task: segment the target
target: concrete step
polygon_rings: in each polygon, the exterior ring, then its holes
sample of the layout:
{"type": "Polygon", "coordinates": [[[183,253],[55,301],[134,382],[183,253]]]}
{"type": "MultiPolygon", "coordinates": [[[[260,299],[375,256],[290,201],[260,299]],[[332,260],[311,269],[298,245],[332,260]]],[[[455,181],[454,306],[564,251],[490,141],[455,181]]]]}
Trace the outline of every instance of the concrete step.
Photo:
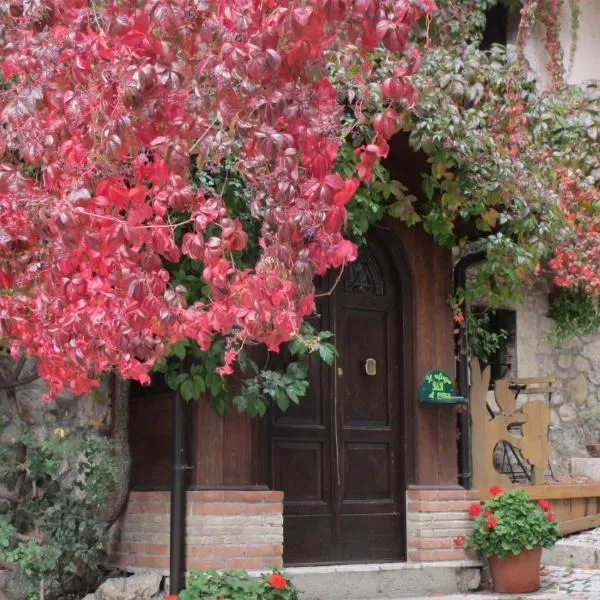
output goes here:
{"type": "MultiPolygon", "coordinates": [[[[530,600],[574,600],[573,596],[562,592],[548,592],[543,591],[532,594],[522,594],[516,595],[481,593],[453,595],[443,595],[406,597],[390,599],[388,600],[530,600]]],[[[596,600],[590,596],[590,600],[596,600]]],[[[580,596],[577,600],[581,600],[580,596]]],[[[364,599],[367,600],[374,600],[372,599],[364,599]]]]}
{"type": "Polygon", "coordinates": [[[443,594],[467,593],[479,588],[481,577],[481,565],[474,561],[450,561],[448,562],[414,563],[394,563],[345,565],[286,568],[286,572],[293,582],[302,591],[301,600],[376,600],[427,596],[432,594],[439,598],[443,594]]]}
{"type": "Polygon", "coordinates": [[[564,538],[558,542],[551,550],[545,549],[542,556],[542,564],[550,566],[555,566],[571,568],[600,569],[600,545],[593,545],[589,543],[581,542],[568,538],[564,538]]]}

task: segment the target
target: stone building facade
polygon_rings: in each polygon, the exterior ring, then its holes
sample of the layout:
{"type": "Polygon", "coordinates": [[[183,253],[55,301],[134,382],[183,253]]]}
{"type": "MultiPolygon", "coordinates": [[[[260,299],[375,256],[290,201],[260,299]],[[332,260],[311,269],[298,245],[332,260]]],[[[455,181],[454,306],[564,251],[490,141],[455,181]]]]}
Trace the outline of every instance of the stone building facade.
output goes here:
{"type": "Polygon", "coordinates": [[[546,395],[545,400],[550,402],[551,414],[550,437],[554,452],[551,461],[557,474],[568,475],[570,458],[587,456],[585,445],[590,440],[589,419],[591,415],[600,415],[600,336],[579,337],[556,342],[551,337],[554,330],[554,321],[548,317],[550,285],[542,280],[537,280],[534,285],[526,289],[521,302],[513,307],[516,312],[516,341],[515,345],[516,373],[517,377],[557,377],[560,383],[560,391],[553,393],[550,400],[546,395]]]}
{"type": "MultiPolygon", "coordinates": [[[[590,414],[600,414],[600,336],[581,337],[555,342],[549,339],[554,329],[554,323],[548,316],[551,284],[541,277],[524,290],[521,302],[512,307],[516,312],[516,341],[515,346],[516,368],[518,377],[553,376],[559,379],[562,390],[552,395],[550,437],[554,451],[552,463],[559,474],[568,474],[570,458],[587,456],[585,445],[589,440],[590,432],[588,427],[590,414]]],[[[569,84],[581,84],[588,81],[600,81],[600,62],[596,59],[600,45],[600,3],[582,1],[580,7],[578,37],[572,61],[567,66],[566,78],[569,84]]],[[[549,87],[550,80],[545,67],[547,56],[543,41],[544,31],[538,26],[527,43],[526,52],[530,63],[542,87],[549,87]]],[[[565,51],[565,60],[568,64],[573,32],[569,3],[564,2],[560,17],[561,27],[561,43],[565,51]]]]}

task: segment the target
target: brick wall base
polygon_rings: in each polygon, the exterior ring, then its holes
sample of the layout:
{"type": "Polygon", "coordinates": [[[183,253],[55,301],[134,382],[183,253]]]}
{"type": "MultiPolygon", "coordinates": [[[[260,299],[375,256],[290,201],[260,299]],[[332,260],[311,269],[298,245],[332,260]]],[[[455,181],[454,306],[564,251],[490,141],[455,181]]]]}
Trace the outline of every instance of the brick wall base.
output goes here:
{"type": "Polygon", "coordinates": [[[409,562],[461,560],[471,560],[475,558],[472,554],[454,546],[454,539],[461,535],[468,535],[473,527],[472,518],[468,515],[467,510],[470,504],[479,501],[479,494],[478,490],[420,488],[407,490],[407,558],[409,562]]]}
{"type": "MultiPolygon", "coordinates": [[[[283,493],[275,491],[242,491],[217,490],[213,491],[187,491],[186,564],[188,569],[263,569],[282,565],[283,541],[283,493]]],[[[158,569],[167,573],[169,566],[170,492],[131,492],[118,537],[113,543],[111,563],[122,568],[136,570],[147,568],[158,569]]]]}

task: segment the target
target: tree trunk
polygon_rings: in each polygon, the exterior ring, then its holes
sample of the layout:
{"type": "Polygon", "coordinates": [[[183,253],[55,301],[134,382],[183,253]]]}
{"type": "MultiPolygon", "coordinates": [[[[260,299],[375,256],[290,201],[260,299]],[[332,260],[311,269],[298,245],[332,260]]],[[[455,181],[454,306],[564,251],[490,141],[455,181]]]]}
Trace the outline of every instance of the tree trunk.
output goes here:
{"type": "Polygon", "coordinates": [[[129,493],[131,464],[131,457],[129,445],[128,427],[129,415],[129,402],[130,382],[122,379],[115,375],[111,384],[112,391],[111,395],[112,409],[111,435],[115,445],[115,452],[119,459],[119,469],[116,479],[115,489],[104,512],[106,521],[112,526],[121,515],[125,507],[129,493]]]}

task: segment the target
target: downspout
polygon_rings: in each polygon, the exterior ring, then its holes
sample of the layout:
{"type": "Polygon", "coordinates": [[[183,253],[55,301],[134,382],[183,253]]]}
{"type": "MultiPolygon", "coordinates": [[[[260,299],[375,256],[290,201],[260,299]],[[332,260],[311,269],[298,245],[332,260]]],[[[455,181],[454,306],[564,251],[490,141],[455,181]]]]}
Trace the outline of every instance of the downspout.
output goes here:
{"type": "Polygon", "coordinates": [[[173,401],[173,464],[171,494],[170,549],[170,569],[169,594],[177,594],[185,588],[185,546],[186,512],[185,466],[186,452],[185,432],[186,420],[186,402],[178,391],[175,395],[173,401]]]}
{"type": "MultiPolygon", "coordinates": [[[[470,453],[470,426],[469,413],[467,409],[458,414],[459,442],[459,484],[466,489],[471,489],[472,479],[470,453]]],[[[466,328],[467,306],[465,305],[462,310],[465,317],[465,326],[461,328],[457,342],[457,381],[458,395],[467,398],[469,394],[469,373],[468,356],[466,352],[467,344],[467,333],[466,328]]],[[[463,257],[456,264],[454,270],[454,294],[459,288],[466,289],[466,277],[468,268],[484,261],[486,257],[486,252],[477,252],[463,257]]]]}

